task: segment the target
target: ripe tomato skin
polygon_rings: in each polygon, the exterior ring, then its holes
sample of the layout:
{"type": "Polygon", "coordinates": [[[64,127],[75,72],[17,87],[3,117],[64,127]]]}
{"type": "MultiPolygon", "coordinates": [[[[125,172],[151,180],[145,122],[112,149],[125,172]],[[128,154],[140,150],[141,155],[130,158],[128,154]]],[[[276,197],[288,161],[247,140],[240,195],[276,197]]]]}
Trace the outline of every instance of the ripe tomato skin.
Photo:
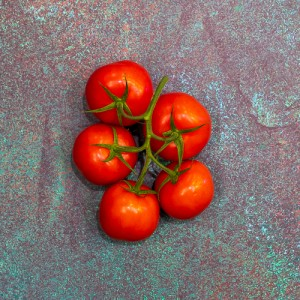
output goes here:
{"type": "MultiPolygon", "coordinates": [[[[105,185],[113,183],[125,178],[131,171],[119,158],[115,157],[111,160],[107,162],[102,162],[108,157],[110,150],[94,145],[99,143],[106,144],[113,144],[113,131],[112,126],[106,124],[102,124],[95,124],[88,127],[81,132],[76,139],[73,148],[73,160],[78,169],[87,180],[96,185],[105,185]]],[[[130,132],[121,126],[113,126],[116,130],[118,138],[118,144],[124,146],[136,146],[135,142],[130,132]]],[[[127,161],[133,169],[138,159],[137,153],[127,153],[122,154],[123,158],[127,161]]]]}
{"type": "MultiPolygon", "coordinates": [[[[160,172],[154,184],[154,189],[158,192],[158,196],[161,208],[171,217],[179,219],[188,219],[196,217],[198,215],[209,206],[213,198],[214,192],[214,186],[213,179],[209,170],[205,165],[195,160],[187,160],[182,163],[179,171],[189,168],[189,170],[179,176],[178,180],[174,185],[169,180],[160,190],[160,187],[167,175],[164,171],[160,172]]],[[[177,162],[172,162],[167,168],[174,169],[177,162]]]]}
{"type": "MultiPolygon", "coordinates": [[[[136,241],[145,239],[152,235],[158,226],[159,220],[160,210],[156,194],[150,194],[138,196],[137,194],[127,190],[128,186],[124,181],[120,181],[109,187],[104,193],[99,206],[98,217],[99,223],[104,232],[110,237],[114,239],[126,241],[136,241]]],[[[151,189],[144,185],[140,188],[143,190],[149,190],[151,189]]],[[[135,181],[128,181],[133,185],[135,185],[135,181]]]]}
{"type": "MultiPolygon", "coordinates": [[[[180,130],[193,128],[205,124],[205,125],[195,131],[183,134],[184,147],[183,158],[185,160],[191,158],[196,155],[205,147],[209,140],[211,135],[211,119],[209,114],[205,107],[201,104],[193,97],[185,93],[179,92],[175,92],[162,95],[159,99],[154,110],[152,118],[152,130],[156,135],[161,136],[171,128],[170,123],[171,113],[173,109],[173,117],[176,128],[180,130]]],[[[158,155],[167,160],[178,161],[178,154],[176,145],[173,142],[158,155]]],[[[163,144],[163,142],[152,139],[151,142],[151,147],[154,152],[158,151],[163,144]]]]}
{"type": "MultiPolygon", "coordinates": [[[[128,97],[126,102],[134,116],[143,114],[146,110],[149,104],[153,94],[153,85],[149,74],[144,67],[132,61],[126,60],[123,61],[115,62],[101,67],[94,71],[88,80],[85,91],[86,98],[88,105],[91,110],[101,108],[113,102],[106,93],[100,83],[109,89],[116,96],[121,97],[125,90],[125,75],[127,80],[129,92],[128,97]]],[[[116,109],[113,109],[108,111],[100,113],[95,113],[96,117],[105,123],[118,125],[129,126],[137,123],[135,121],[124,118],[122,118],[122,124],[120,124],[117,116],[116,109]]]]}

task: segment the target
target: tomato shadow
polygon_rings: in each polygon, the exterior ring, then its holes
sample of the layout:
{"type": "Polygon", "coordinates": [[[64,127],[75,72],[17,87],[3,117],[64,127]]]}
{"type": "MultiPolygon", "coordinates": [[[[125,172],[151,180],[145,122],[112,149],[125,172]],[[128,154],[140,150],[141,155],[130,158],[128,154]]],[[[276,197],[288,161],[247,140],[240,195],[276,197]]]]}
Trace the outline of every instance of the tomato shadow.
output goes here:
{"type": "Polygon", "coordinates": [[[90,189],[96,191],[103,191],[105,187],[104,186],[100,186],[93,184],[86,179],[81,173],[76,166],[73,159],[72,154],[70,156],[70,162],[72,170],[76,176],[80,181],[83,184],[90,189]]]}
{"type": "Polygon", "coordinates": [[[196,218],[186,219],[176,219],[172,217],[171,217],[168,215],[161,209],[160,212],[160,214],[162,225],[165,223],[170,224],[180,224],[187,223],[196,218]]]}

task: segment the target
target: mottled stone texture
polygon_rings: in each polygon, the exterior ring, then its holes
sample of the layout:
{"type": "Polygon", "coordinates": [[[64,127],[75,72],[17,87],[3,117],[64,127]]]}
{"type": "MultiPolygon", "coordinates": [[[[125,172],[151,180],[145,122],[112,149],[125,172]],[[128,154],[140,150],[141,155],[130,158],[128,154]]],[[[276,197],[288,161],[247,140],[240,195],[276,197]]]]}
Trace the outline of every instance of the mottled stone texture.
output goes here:
{"type": "Polygon", "coordinates": [[[1,0],[1,170],[1,299],[284,299],[299,299],[299,228],[297,223],[299,215],[299,103],[299,0],[279,0],[145,1],[121,0],[115,1],[1,0]],[[104,189],[90,186],[81,180],[71,163],[71,148],[76,135],[95,120],[83,113],[85,106],[83,95],[88,76],[100,65],[123,59],[132,59],[144,65],[149,71],[156,86],[163,74],[171,77],[165,91],[183,91],[192,94],[208,108],[213,118],[213,135],[209,144],[198,157],[209,166],[215,179],[216,191],[212,205],[198,218],[185,222],[178,222],[163,216],[157,231],[149,240],[134,244],[113,242],[100,233],[96,220],[97,207],[104,189]]]}

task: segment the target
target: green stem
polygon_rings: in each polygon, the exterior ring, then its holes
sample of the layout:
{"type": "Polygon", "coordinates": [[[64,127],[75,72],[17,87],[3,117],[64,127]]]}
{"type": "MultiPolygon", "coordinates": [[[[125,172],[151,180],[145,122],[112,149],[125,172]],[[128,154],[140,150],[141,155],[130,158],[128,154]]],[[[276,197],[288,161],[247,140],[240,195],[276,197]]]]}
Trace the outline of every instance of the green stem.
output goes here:
{"type": "Polygon", "coordinates": [[[145,122],[146,129],[146,133],[144,145],[140,147],[146,149],[146,157],[144,165],[140,174],[137,180],[134,190],[137,192],[139,191],[143,183],[149,167],[152,161],[156,164],[163,170],[172,178],[176,176],[176,172],[171,170],[158,161],[153,154],[150,146],[150,142],[151,138],[155,138],[163,141],[167,140],[165,138],[155,135],[152,130],[152,116],[155,106],[164,87],[168,80],[168,77],[164,76],[161,80],[153,96],[150,104],[146,112],[142,116],[145,122]]]}
{"type": "Polygon", "coordinates": [[[151,119],[152,114],[156,104],[159,98],[160,94],[161,94],[164,87],[168,81],[168,77],[166,76],[164,76],[160,81],[157,87],[153,96],[150,104],[145,114],[144,118],[145,120],[150,119],[151,119]]]}
{"type": "MultiPolygon", "coordinates": [[[[108,94],[114,101],[113,106],[117,109],[119,118],[124,117],[131,120],[144,121],[145,123],[146,132],[144,144],[138,147],[134,147],[124,146],[119,145],[116,137],[113,145],[98,144],[98,146],[108,148],[115,153],[119,153],[121,155],[122,152],[126,152],[137,153],[143,151],[147,152],[146,153],[144,165],[134,187],[132,187],[132,191],[138,194],[143,194],[141,188],[150,165],[152,162],[154,163],[163,170],[169,175],[171,179],[177,177],[177,172],[172,170],[165,166],[156,158],[151,149],[150,142],[152,138],[164,142],[172,142],[174,137],[162,137],[157,135],[153,133],[152,128],[152,117],[155,107],[164,87],[168,81],[168,77],[164,76],[160,81],[156,89],[149,105],[146,112],[141,115],[137,116],[133,116],[127,113],[124,109],[124,103],[126,103],[128,92],[128,87],[122,97],[123,98],[116,98],[109,90],[105,88],[105,89],[108,94]]],[[[109,109],[112,107],[105,107],[105,108],[100,109],[104,111],[109,109]]]]}
{"type": "Polygon", "coordinates": [[[144,114],[137,116],[132,116],[128,114],[123,110],[125,109],[121,109],[121,113],[123,117],[133,120],[146,120],[150,118],[151,118],[153,111],[155,106],[164,87],[168,81],[168,77],[166,76],[164,76],[159,83],[152,98],[149,106],[144,114]]]}
{"type": "Polygon", "coordinates": [[[144,119],[144,114],[137,116],[133,116],[126,113],[122,107],[121,112],[122,116],[128,119],[132,120],[139,121],[144,119]]]}
{"type": "Polygon", "coordinates": [[[157,135],[152,132],[152,128],[150,133],[149,134],[151,135],[151,139],[152,138],[163,142],[167,139],[163,137],[157,135]]]}
{"type": "Polygon", "coordinates": [[[135,185],[134,190],[138,193],[143,183],[149,167],[152,161],[150,156],[146,154],[146,159],[144,165],[135,185]]]}
{"type": "Polygon", "coordinates": [[[123,146],[117,145],[115,148],[116,151],[121,152],[138,153],[144,151],[146,149],[146,145],[145,142],[142,146],[138,147],[123,146]]]}
{"type": "Polygon", "coordinates": [[[154,153],[150,152],[149,155],[152,161],[157,165],[171,177],[172,177],[176,176],[176,172],[175,172],[162,164],[153,154],[154,153]]]}

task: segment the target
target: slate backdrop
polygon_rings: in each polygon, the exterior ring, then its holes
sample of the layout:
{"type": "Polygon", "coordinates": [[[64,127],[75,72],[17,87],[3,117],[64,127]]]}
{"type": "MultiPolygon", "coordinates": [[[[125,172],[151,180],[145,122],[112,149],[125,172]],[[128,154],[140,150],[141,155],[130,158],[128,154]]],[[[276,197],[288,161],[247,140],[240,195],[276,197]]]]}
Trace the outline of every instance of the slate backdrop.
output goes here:
{"type": "Polygon", "coordinates": [[[131,0],[109,1],[25,1],[2,1],[1,6],[1,272],[1,299],[299,299],[299,241],[297,219],[299,215],[299,108],[299,1],[219,1],[135,1],[131,0]],[[113,242],[100,232],[96,220],[96,212],[103,190],[84,184],[72,166],[71,153],[73,142],[78,133],[96,120],[83,114],[85,106],[83,95],[86,82],[89,76],[98,66],[123,59],[131,59],[143,65],[149,70],[155,86],[164,74],[171,78],[164,91],[182,91],[192,94],[208,108],[213,120],[213,134],[210,143],[197,158],[209,166],[214,176],[216,191],[213,203],[202,215],[192,221],[176,222],[163,216],[157,231],[151,238],[143,242],[132,244],[113,242]]]}

